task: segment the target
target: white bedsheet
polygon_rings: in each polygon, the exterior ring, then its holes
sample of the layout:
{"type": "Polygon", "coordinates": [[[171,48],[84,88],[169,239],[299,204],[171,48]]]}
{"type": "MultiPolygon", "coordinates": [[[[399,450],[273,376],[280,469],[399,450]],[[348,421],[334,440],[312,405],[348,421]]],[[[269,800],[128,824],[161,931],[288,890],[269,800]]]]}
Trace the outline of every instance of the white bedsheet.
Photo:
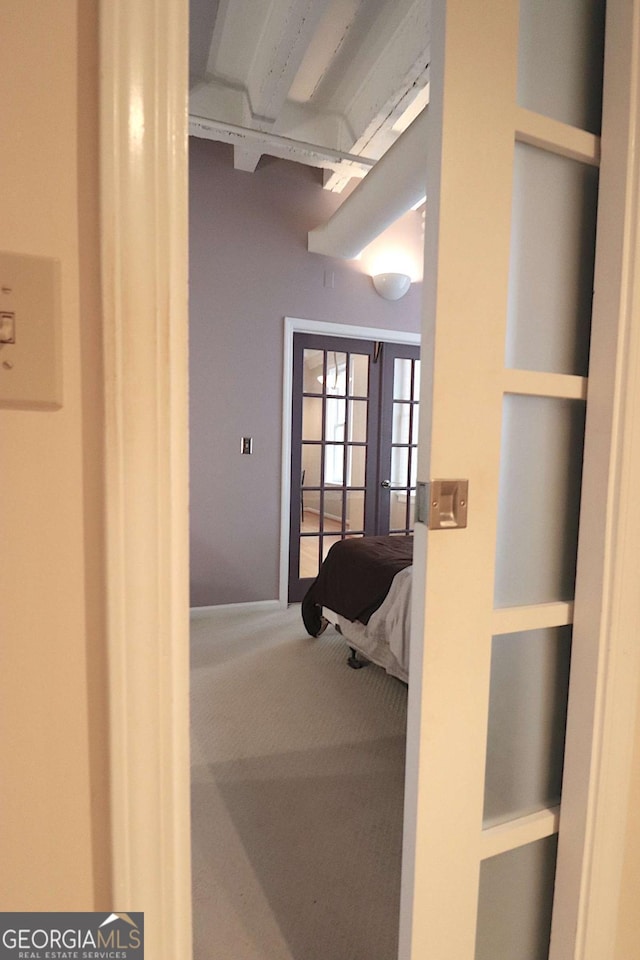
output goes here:
{"type": "Polygon", "coordinates": [[[389,592],[382,604],[372,616],[366,626],[358,622],[352,622],[339,615],[328,616],[330,620],[338,625],[342,634],[355,649],[368,659],[384,668],[387,672],[408,683],[412,567],[408,566],[394,576],[389,592]]]}

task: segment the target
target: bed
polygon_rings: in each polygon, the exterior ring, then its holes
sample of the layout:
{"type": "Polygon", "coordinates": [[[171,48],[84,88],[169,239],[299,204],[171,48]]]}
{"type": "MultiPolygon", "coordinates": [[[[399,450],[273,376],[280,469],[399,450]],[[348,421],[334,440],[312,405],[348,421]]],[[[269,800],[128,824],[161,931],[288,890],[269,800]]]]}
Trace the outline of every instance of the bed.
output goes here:
{"type": "Polygon", "coordinates": [[[331,622],[345,638],[352,650],[349,666],[358,667],[374,662],[402,681],[408,682],[411,590],[413,536],[354,537],[339,541],[332,546],[316,578],[305,595],[302,604],[302,617],[307,633],[317,638],[331,622]]]}

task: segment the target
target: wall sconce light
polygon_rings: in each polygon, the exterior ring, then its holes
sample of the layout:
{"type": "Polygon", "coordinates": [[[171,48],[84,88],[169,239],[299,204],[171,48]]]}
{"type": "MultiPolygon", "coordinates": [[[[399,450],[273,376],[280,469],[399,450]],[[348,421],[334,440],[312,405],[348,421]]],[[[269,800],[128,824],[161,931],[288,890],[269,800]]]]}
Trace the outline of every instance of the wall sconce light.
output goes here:
{"type": "Polygon", "coordinates": [[[407,292],[411,284],[411,277],[403,273],[390,272],[377,274],[372,277],[373,284],[378,294],[385,299],[393,301],[402,298],[407,292]]]}

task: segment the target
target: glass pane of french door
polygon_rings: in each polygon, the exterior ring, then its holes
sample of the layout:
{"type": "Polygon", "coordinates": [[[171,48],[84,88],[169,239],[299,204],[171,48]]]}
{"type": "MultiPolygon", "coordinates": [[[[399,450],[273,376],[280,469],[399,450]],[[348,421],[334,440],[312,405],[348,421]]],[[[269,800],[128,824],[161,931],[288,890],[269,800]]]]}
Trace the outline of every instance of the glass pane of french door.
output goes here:
{"type": "Polygon", "coordinates": [[[375,342],[302,334],[294,336],[294,359],[292,433],[292,473],[289,600],[301,600],[330,548],[336,541],[346,537],[361,536],[375,532],[375,499],[367,491],[373,489],[377,455],[378,378],[373,371],[376,349],[375,342]]]}
{"type": "Polygon", "coordinates": [[[413,528],[416,477],[418,405],[420,365],[418,347],[296,333],[294,343],[289,601],[301,600],[332,545],[342,538],[382,534],[407,535],[413,528]]]}
{"type": "Polygon", "coordinates": [[[396,344],[385,344],[383,348],[382,374],[383,378],[383,397],[389,396],[389,402],[383,405],[381,420],[379,509],[378,525],[380,529],[395,535],[408,535],[413,531],[414,521],[417,468],[418,418],[420,381],[420,362],[418,349],[396,344]]]}
{"type": "Polygon", "coordinates": [[[474,960],[548,960],[557,842],[554,835],[482,861],[480,873],[477,937],[474,960]]]}

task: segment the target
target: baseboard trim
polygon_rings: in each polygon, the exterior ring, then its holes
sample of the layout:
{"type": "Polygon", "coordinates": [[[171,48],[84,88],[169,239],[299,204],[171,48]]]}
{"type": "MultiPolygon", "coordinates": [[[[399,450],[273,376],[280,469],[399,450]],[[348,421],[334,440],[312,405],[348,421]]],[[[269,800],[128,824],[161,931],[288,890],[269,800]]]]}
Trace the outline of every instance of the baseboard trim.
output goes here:
{"type": "Polygon", "coordinates": [[[234,612],[238,612],[242,611],[246,612],[262,610],[264,611],[271,610],[282,609],[287,605],[281,603],[278,599],[215,605],[190,608],[190,619],[200,619],[215,613],[234,612]]]}

